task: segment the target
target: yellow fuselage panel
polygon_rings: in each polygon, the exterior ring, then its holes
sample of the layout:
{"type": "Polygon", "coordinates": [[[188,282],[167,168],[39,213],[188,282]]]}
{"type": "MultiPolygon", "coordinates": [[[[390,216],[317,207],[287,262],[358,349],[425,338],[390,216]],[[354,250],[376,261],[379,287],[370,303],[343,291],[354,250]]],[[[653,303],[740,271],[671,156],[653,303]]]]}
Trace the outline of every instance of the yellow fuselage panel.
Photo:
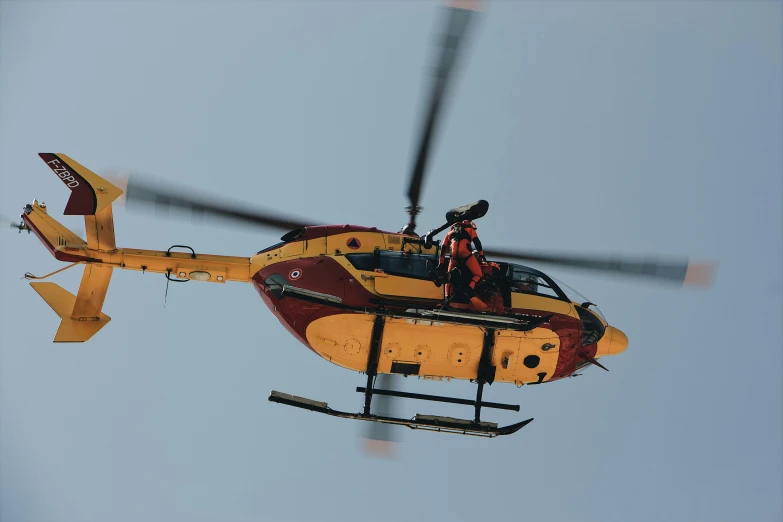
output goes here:
{"type": "MultiPolygon", "coordinates": [[[[379,354],[378,373],[392,373],[392,363],[419,365],[418,375],[424,377],[464,379],[476,379],[483,345],[484,331],[481,327],[393,318],[386,318],[379,354]]],[[[560,341],[558,335],[544,327],[529,332],[503,331],[496,333],[495,346],[490,357],[496,368],[495,381],[522,384],[548,381],[554,373],[560,350],[560,341]]],[[[367,371],[374,316],[367,314],[338,314],[315,320],[308,327],[306,333],[308,343],[323,358],[342,367],[360,372],[367,371]]]]}
{"type": "Polygon", "coordinates": [[[550,312],[565,315],[576,318],[580,318],[579,317],[572,304],[556,298],[524,293],[511,292],[511,308],[516,309],[538,310],[544,312],[550,312]]]}
{"type": "Polygon", "coordinates": [[[491,362],[496,368],[495,380],[502,382],[513,382],[517,384],[535,383],[548,381],[554,374],[560,352],[560,340],[557,334],[546,328],[537,328],[529,332],[511,331],[502,331],[497,334],[491,362]]]}
{"type": "Polygon", "coordinates": [[[333,235],[329,235],[326,239],[327,255],[359,253],[368,253],[373,252],[376,248],[383,250],[387,248],[384,234],[379,232],[355,232],[337,233],[333,235]]]}
{"type": "Polygon", "coordinates": [[[373,274],[375,285],[374,293],[385,296],[406,297],[421,299],[444,300],[444,289],[435,285],[433,281],[385,274],[373,274]]]}
{"type": "Polygon", "coordinates": [[[378,369],[379,373],[391,373],[392,363],[420,364],[418,375],[432,377],[447,377],[459,379],[476,379],[482,349],[484,332],[480,327],[448,324],[428,321],[424,322],[402,319],[387,319],[383,334],[378,369]]]}
{"type": "Polygon", "coordinates": [[[307,327],[306,334],[307,341],[314,350],[325,359],[342,367],[361,372],[366,370],[370,351],[370,343],[374,317],[368,314],[337,314],[315,320],[307,327]]]}
{"type": "Polygon", "coordinates": [[[596,358],[603,356],[609,356],[618,354],[624,352],[628,345],[628,339],[626,334],[617,328],[611,326],[607,326],[604,335],[600,340],[597,347],[596,358]]]}

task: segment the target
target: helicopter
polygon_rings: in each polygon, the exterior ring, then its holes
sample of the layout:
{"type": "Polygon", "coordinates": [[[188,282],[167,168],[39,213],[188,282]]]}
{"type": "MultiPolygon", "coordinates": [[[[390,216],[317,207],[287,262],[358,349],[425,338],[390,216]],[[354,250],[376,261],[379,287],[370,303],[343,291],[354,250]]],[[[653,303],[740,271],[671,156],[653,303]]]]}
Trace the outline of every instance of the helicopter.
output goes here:
{"type": "Polygon", "coordinates": [[[483,401],[484,386],[500,382],[517,386],[546,384],[572,376],[590,364],[606,370],[600,359],[625,352],[629,342],[625,332],[608,323],[598,307],[565,284],[527,263],[580,268],[685,285],[709,285],[714,268],[709,264],[526,252],[494,247],[483,248],[482,277],[472,293],[484,304],[477,311],[465,290],[466,271],[460,268],[443,272],[443,244],[434,237],[450,227],[482,218],[490,209],[487,200],[478,200],[447,210],[443,223],[418,236],[415,228],[430,149],[453,69],[478,8],[475,4],[445,6],[446,19],[442,50],[430,90],[430,98],[408,183],[407,223],[397,232],[369,226],[316,223],[229,202],[131,178],[125,184],[107,180],[63,153],[39,153],[40,158],[72,193],[62,214],[84,216],[84,239],[54,219],[38,199],[25,206],[17,230],[35,234],[55,259],[69,265],[44,277],[25,274],[32,287],[61,319],[53,342],[87,342],[112,320],[102,309],[114,269],[163,274],[168,282],[249,283],[290,335],[325,361],[366,376],[366,385],[355,389],[365,397],[361,412],[333,410],[327,403],[273,390],[268,401],[338,417],[440,432],[493,438],[516,433],[534,419],[503,426],[481,419],[482,408],[519,411],[519,405],[483,401]],[[165,251],[116,247],[113,206],[122,197],[127,204],[192,212],[198,216],[225,219],[284,232],[279,242],[247,256],[204,255],[185,245],[174,245],[165,251]],[[474,408],[472,419],[417,414],[412,420],[371,412],[372,400],[380,396],[466,405],[474,408]],[[377,387],[378,378],[391,375],[414,376],[430,380],[467,380],[478,384],[475,400],[404,392],[377,387]],[[77,265],[85,266],[76,296],[55,283],[40,281],[77,265]]]}

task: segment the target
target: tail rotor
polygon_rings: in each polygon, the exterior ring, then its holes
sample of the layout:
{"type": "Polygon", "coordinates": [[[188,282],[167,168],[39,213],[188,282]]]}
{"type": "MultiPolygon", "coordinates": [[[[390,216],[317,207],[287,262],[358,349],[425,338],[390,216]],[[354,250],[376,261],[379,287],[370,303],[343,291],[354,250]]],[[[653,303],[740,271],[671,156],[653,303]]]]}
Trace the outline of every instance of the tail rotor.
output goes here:
{"type": "Polygon", "coordinates": [[[29,233],[30,231],[29,227],[21,220],[21,217],[17,222],[4,214],[0,214],[0,224],[3,228],[7,227],[12,230],[16,230],[20,233],[25,230],[29,233]]]}

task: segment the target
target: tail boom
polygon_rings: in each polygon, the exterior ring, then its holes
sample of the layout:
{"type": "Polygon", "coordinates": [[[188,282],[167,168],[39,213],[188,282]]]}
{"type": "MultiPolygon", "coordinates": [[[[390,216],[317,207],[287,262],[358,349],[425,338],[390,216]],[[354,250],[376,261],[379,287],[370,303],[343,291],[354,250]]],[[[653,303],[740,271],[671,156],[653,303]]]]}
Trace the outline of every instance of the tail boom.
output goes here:
{"type": "Polygon", "coordinates": [[[251,282],[251,260],[247,257],[240,257],[189,253],[134,249],[124,248],[102,256],[102,262],[122,269],[163,274],[180,279],[189,279],[208,282],[224,283],[228,281],[247,283],[251,282]]]}
{"type": "Polygon", "coordinates": [[[28,205],[22,216],[24,222],[57,260],[65,262],[78,262],[90,264],[101,264],[115,268],[165,274],[175,277],[222,283],[229,281],[240,282],[251,282],[251,260],[247,257],[242,257],[202,254],[193,252],[163,251],[126,248],[117,249],[114,245],[113,224],[111,220],[111,206],[105,209],[91,221],[92,227],[87,227],[88,241],[85,241],[48,215],[46,207],[34,201],[32,205],[28,205]]]}
{"type": "Polygon", "coordinates": [[[26,207],[21,216],[24,223],[39,239],[58,261],[86,264],[77,295],[72,294],[54,283],[44,282],[30,282],[32,286],[62,320],[53,341],[58,342],[86,342],[112,319],[101,311],[114,268],[164,274],[169,278],[221,283],[229,281],[250,283],[252,275],[259,267],[252,265],[251,258],[202,254],[169,250],[163,251],[132,249],[117,249],[115,242],[112,203],[124,192],[63,154],[42,153],[38,154],[72,192],[64,214],[84,216],[86,241],[49,216],[46,206],[35,201],[26,207]]]}

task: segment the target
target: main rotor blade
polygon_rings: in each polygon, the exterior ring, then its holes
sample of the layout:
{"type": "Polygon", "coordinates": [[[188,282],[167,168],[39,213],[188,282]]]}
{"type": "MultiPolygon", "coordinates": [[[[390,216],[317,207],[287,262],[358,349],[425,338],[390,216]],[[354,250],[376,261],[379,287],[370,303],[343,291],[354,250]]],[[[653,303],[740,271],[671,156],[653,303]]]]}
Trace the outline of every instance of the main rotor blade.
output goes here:
{"type": "Polygon", "coordinates": [[[487,258],[495,257],[511,259],[526,262],[532,262],[606,272],[631,276],[641,277],[689,286],[710,286],[714,278],[715,264],[709,263],[693,263],[688,260],[678,261],[661,261],[653,258],[635,259],[622,256],[591,257],[556,254],[534,253],[489,248],[483,250],[487,258]]]}
{"type": "Polygon", "coordinates": [[[139,179],[135,176],[128,177],[125,199],[127,205],[139,204],[153,207],[159,211],[167,211],[172,208],[182,210],[190,211],[194,217],[200,218],[206,216],[239,222],[250,225],[288,231],[319,224],[311,222],[306,222],[300,218],[289,217],[276,212],[244,207],[239,202],[219,201],[212,195],[196,195],[182,188],[168,188],[139,179]]]}
{"type": "Polygon", "coordinates": [[[447,12],[447,16],[445,32],[442,36],[442,47],[434,73],[429,95],[429,102],[423,126],[417,148],[414,165],[410,175],[409,184],[407,195],[409,200],[411,216],[411,222],[415,224],[415,216],[418,212],[421,189],[430,151],[439,120],[441,106],[445,98],[450,77],[455,63],[459,55],[461,44],[466,40],[467,32],[471,19],[475,17],[478,10],[478,0],[468,1],[450,1],[450,6],[445,8],[447,12]]]}

